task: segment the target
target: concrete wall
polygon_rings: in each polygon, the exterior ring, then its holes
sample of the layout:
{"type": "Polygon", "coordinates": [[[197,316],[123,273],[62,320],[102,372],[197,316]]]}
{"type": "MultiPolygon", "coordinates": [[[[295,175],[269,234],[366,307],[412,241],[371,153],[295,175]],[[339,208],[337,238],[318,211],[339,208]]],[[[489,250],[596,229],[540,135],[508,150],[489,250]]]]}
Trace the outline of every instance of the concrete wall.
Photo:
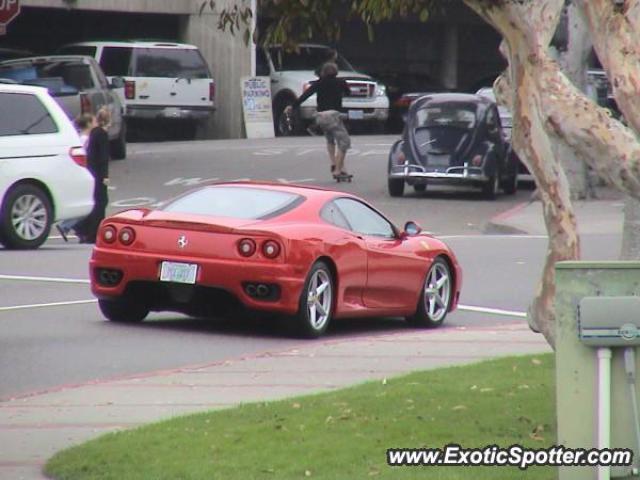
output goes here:
{"type": "MultiPolygon", "coordinates": [[[[241,105],[241,77],[251,73],[251,58],[250,47],[244,43],[242,32],[231,35],[228,31],[224,32],[217,28],[218,14],[214,12],[201,15],[196,14],[190,15],[185,23],[185,30],[183,36],[185,42],[198,45],[211,67],[216,83],[216,103],[217,109],[207,131],[207,138],[238,138],[243,137],[243,123],[241,105]]],[[[230,4],[233,0],[227,2],[217,1],[216,8],[223,8],[225,3],[230,4]]]]}

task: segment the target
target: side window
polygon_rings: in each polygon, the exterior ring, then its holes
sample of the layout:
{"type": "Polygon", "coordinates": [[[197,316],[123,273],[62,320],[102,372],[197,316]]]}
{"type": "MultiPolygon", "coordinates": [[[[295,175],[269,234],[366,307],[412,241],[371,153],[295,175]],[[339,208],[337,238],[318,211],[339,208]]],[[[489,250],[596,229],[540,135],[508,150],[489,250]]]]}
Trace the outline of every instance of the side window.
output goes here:
{"type": "Polygon", "coordinates": [[[256,48],[256,76],[270,76],[270,71],[269,67],[268,60],[264,51],[262,48],[256,48]]]}
{"type": "Polygon", "coordinates": [[[384,217],[364,204],[356,200],[347,198],[336,199],[335,202],[351,226],[351,230],[363,235],[393,238],[395,234],[393,227],[384,217]]]}
{"type": "Polygon", "coordinates": [[[99,64],[107,76],[114,76],[121,77],[130,75],[130,64],[132,53],[132,48],[124,47],[104,47],[102,53],[99,64]]]}
{"type": "Polygon", "coordinates": [[[348,222],[345,217],[337,206],[334,201],[330,201],[322,209],[320,213],[321,218],[329,223],[341,228],[348,230],[352,230],[348,222]]]}
{"type": "Polygon", "coordinates": [[[58,129],[53,119],[45,107],[35,95],[18,93],[0,93],[0,109],[3,113],[0,117],[0,136],[56,133],[58,129]]]}

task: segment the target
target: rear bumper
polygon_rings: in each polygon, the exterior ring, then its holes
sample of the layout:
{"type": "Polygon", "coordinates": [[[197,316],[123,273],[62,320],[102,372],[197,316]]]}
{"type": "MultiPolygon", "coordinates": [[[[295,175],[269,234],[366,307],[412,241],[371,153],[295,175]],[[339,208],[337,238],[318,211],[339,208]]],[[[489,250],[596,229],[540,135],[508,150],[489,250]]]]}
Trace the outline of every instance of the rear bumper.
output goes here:
{"type": "Polygon", "coordinates": [[[127,105],[126,112],[126,117],[131,119],[150,120],[156,120],[160,119],[186,121],[204,121],[208,120],[215,110],[215,106],[206,106],[202,107],[190,106],[158,106],[136,105],[127,105]]]}
{"type": "MultiPolygon", "coordinates": [[[[196,258],[181,258],[177,259],[155,254],[125,251],[95,246],[90,263],[91,289],[95,296],[102,299],[115,299],[132,293],[128,287],[143,283],[167,298],[146,299],[155,305],[149,305],[151,309],[187,311],[191,308],[189,295],[184,295],[185,290],[194,289],[225,292],[247,308],[286,314],[297,313],[300,295],[305,280],[304,274],[296,273],[295,269],[289,265],[263,262],[252,264],[248,262],[242,262],[227,260],[196,258]],[[161,262],[166,260],[198,264],[198,269],[195,286],[159,281],[161,262]],[[277,286],[279,290],[277,298],[260,300],[249,296],[245,290],[246,283],[262,283],[277,286]],[[96,269],[112,269],[122,271],[122,279],[114,286],[106,286],[100,283],[96,269]],[[175,287],[180,288],[182,298],[171,297],[175,287]]],[[[215,304],[211,306],[215,311],[215,304]]]]}
{"type": "Polygon", "coordinates": [[[481,183],[489,181],[489,178],[481,167],[471,167],[467,165],[443,168],[436,170],[428,170],[424,167],[418,165],[405,163],[401,165],[392,166],[388,176],[391,178],[402,178],[406,180],[422,180],[420,179],[439,180],[444,182],[459,183],[481,183]]]}
{"type": "MultiPolygon", "coordinates": [[[[364,107],[353,107],[345,108],[345,110],[353,112],[351,119],[348,113],[344,113],[341,117],[345,120],[347,119],[351,122],[366,122],[375,121],[384,122],[387,120],[389,112],[388,108],[369,108],[362,106],[364,107]]],[[[303,120],[313,120],[314,116],[316,113],[316,107],[302,107],[300,110],[300,115],[303,120]]]]}

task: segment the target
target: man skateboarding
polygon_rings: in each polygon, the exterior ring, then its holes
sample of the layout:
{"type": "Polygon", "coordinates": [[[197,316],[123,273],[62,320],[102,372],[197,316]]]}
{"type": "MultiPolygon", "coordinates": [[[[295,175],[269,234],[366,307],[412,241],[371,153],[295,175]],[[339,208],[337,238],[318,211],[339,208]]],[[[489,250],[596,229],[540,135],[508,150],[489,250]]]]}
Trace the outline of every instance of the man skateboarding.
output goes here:
{"type": "Polygon", "coordinates": [[[345,80],[337,78],[338,68],[334,62],[327,62],[321,68],[319,80],[312,82],[309,88],[297,99],[293,105],[287,107],[286,114],[291,115],[293,108],[298,107],[313,94],[317,94],[317,112],[315,116],[315,123],[323,132],[327,141],[327,149],[331,165],[331,171],[334,177],[338,180],[351,177],[346,170],[344,165],[346,154],[351,145],[350,137],[341,118],[343,96],[351,93],[345,80]]]}

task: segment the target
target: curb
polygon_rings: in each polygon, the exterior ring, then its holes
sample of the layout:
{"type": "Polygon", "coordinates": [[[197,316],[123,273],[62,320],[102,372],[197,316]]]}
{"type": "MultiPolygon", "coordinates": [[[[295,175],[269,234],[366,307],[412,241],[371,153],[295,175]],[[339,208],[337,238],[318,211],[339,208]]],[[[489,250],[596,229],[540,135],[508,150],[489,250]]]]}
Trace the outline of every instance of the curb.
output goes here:
{"type": "Polygon", "coordinates": [[[496,215],[489,220],[483,229],[483,234],[496,234],[519,235],[528,235],[530,232],[513,226],[508,223],[509,219],[517,214],[533,202],[527,201],[518,204],[507,210],[496,215]]]}

